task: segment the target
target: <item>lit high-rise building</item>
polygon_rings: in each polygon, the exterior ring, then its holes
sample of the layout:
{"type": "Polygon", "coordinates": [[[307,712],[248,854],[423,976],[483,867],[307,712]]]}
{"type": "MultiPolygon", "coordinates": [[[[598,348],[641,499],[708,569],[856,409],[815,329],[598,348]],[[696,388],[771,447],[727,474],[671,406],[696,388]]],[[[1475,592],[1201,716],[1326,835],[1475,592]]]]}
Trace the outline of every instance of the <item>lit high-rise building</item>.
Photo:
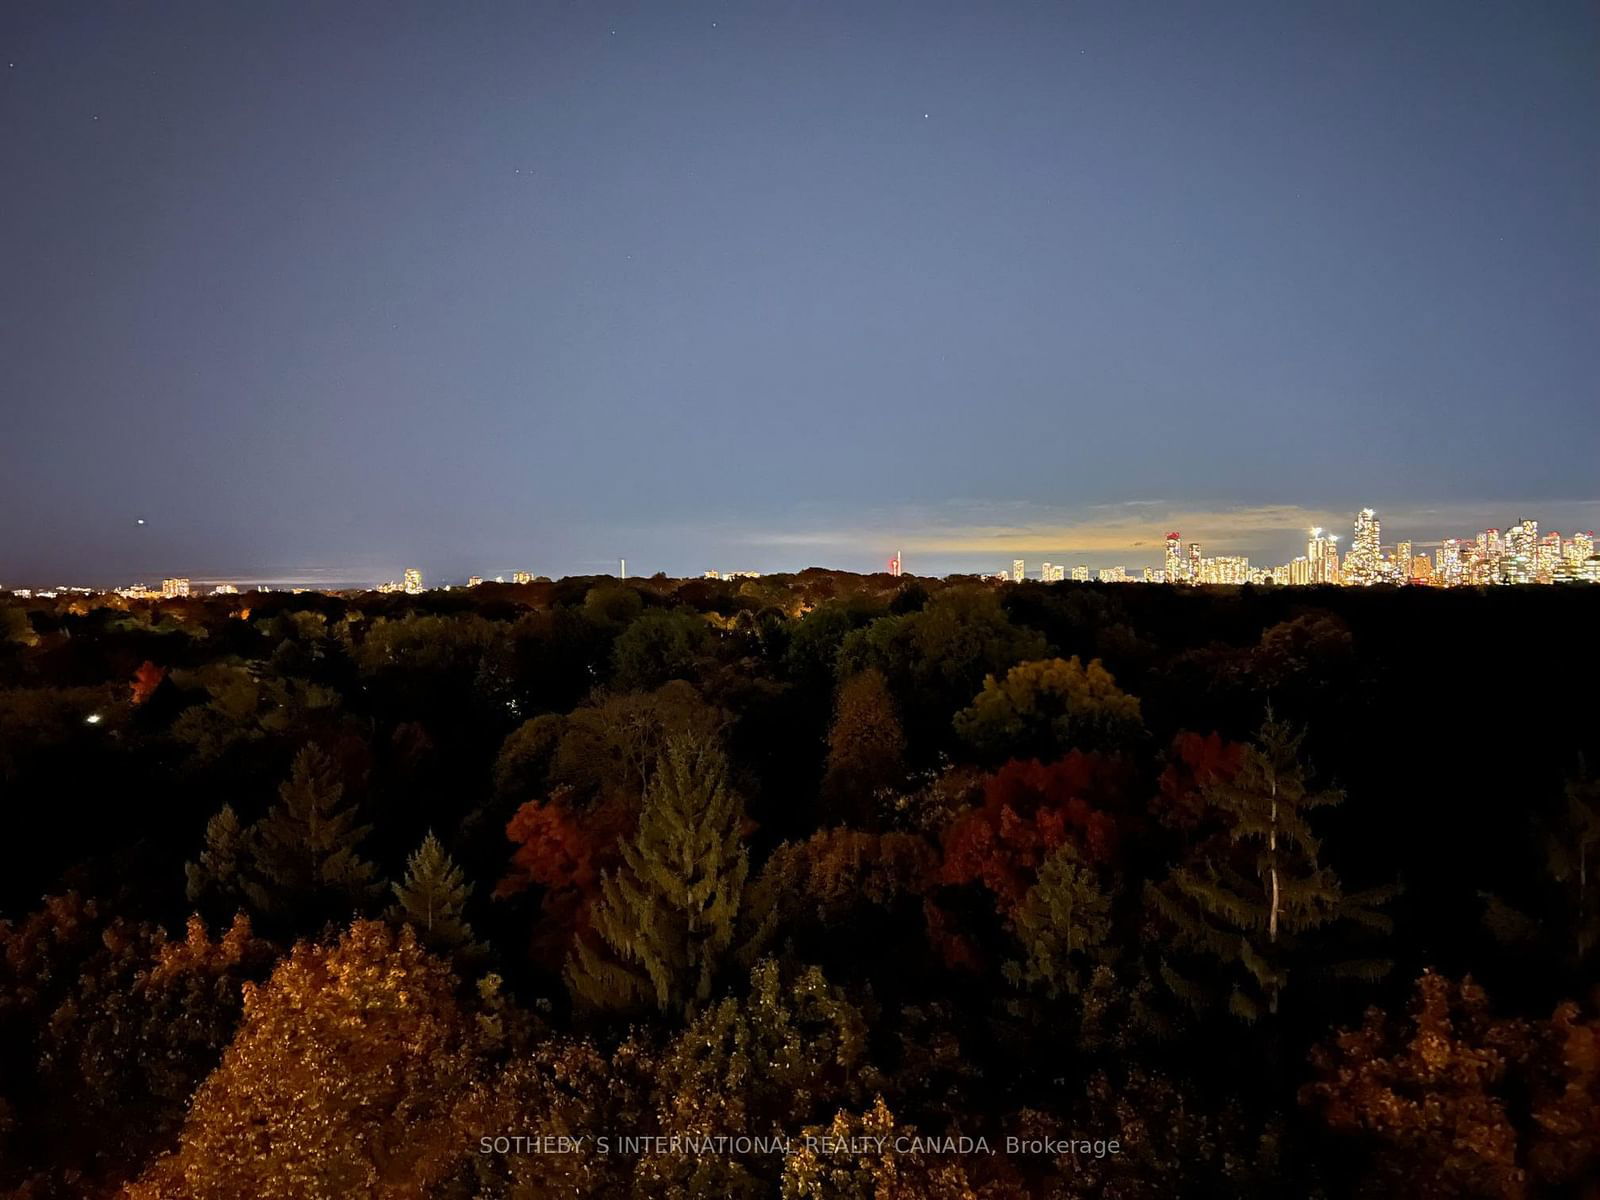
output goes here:
{"type": "Polygon", "coordinates": [[[533,577],[532,573],[525,571],[514,571],[512,577],[513,584],[527,584],[533,582],[533,577]]]}
{"type": "Polygon", "coordinates": [[[1537,553],[1538,521],[1524,518],[1506,532],[1503,576],[1513,582],[1531,582],[1534,578],[1537,553]]]}
{"type": "Polygon", "coordinates": [[[1563,557],[1562,537],[1558,531],[1551,531],[1540,538],[1537,544],[1535,560],[1535,578],[1537,582],[1546,583],[1553,581],[1556,570],[1563,557]]]}
{"type": "Polygon", "coordinates": [[[1463,581],[1462,544],[1459,539],[1450,538],[1443,541],[1435,552],[1435,579],[1444,586],[1459,586],[1463,581]]]}
{"type": "Polygon", "coordinates": [[[1073,568],[1072,575],[1073,582],[1088,582],[1090,578],[1090,568],[1086,565],[1081,564],[1073,568]]]}
{"type": "Polygon", "coordinates": [[[420,594],[423,590],[423,579],[420,569],[414,568],[405,568],[403,575],[403,589],[406,594],[413,595],[420,594]]]}
{"type": "Polygon", "coordinates": [[[1368,586],[1379,582],[1382,576],[1380,547],[1381,539],[1380,522],[1372,508],[1366,508],[1357,513],[1354,524],[1354,533],[1351,546],[1344,563],[1344,581],[1353,585],[1368,586]]]}
{"type": "Polygon", "coordinates": [[[1025,580],[1025,561],[1022,559],[1015,559],[1012,565],[1012,581],[1019,584],[1025,580]]]}
{"type": "Polygon", "coordinates": [[[1410,577],[1411,565],[1413,557],[1413,543],[1409,541],[1401,541],[1396,544],[1394,555],[1391,561],[1393,569],[1392,573],[1396,582],[1405,583],[1410,577]]]}
{"type": "Polygon", "coordinates": [[[1180,532],[1173,531],[1166,534],[1165,543],[1164,577],[1167,582],[1176,583],[1183,580],[1185,573],[1184,560],[1182,554],[1180,532]]]}
{"type": "Polygon", "coordinates": [[[902,557],[901,553],[898,549],[894,556],[888,560],[888,572],[891,577],[901,577],[902,573],[902,557]]]}
{"type": "Polygon", "coordinates": [[[1190,542],[1188,546],[1188,560],[1186,566],[1188,581],[1197,585],[1201,580],[1202,549],[1200,542],[1190,542]]]}
{"type": "Polygon", "coordinates": [[[1311,584],[1335,584],[1340,582],[1339,561],[1336,546],[1337,538],[1318,527],[1312,530],[1307,546],[1307,559],[1309,563],[1311,584]]]}
{"type": "Polygon", "coordinates": [[[181,598],[190,596],[190,580],[186,578],[167,578],[162,581],[162,598],[181,598]]]}
{"type": "Polygon", "coordinates": [[[483,583],[482,577],[474,575],[468,577],[467,586],[470,588],[475,588],[479,586],[483,583]]]}

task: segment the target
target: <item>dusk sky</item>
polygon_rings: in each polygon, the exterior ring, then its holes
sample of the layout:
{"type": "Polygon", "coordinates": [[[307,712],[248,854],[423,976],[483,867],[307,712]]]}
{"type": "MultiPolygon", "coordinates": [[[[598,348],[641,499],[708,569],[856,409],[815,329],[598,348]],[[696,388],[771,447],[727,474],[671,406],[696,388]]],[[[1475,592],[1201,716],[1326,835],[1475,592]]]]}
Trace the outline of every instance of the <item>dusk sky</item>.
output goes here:
{"type": "Polygon", "coordinates": [[[1600,8],[1590,2],[1490,3],[889,3],[66,3],[8,0],[0,25],[0,585],[202,578],[376,581],[417,565],[430,577],[630,570],[877,568],[899,546],[916,573],[1001,568],[1013,558],[1153,566],[1166,528],[1272,564],[1304,551],[1303,526],[1376,506],[1390,535],[1427,540],[1532,516],[1561,531],[1600,526],[1600,8]]]}

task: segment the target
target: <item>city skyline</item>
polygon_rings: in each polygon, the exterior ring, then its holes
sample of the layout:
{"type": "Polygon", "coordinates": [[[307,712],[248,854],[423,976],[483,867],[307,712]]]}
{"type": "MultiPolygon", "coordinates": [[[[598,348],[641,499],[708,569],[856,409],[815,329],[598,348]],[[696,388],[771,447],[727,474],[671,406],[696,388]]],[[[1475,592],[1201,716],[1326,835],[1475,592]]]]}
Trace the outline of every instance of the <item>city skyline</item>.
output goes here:
{"type": "MultiPolygon", "coordinates": [[[[1126,559],[1115,564],[1042,560],[1035,571],[1026,556],[1013,558],[1006,569],[907,570],[902,549],[870,569],[819,561],[770,569],[725,566],[663,573],[672,577],[732,580],[793,573],[810,567],[868,574],[944,576],[978,574],[1012,580],[1189,583],[1365,584],[1430,583],[1445,586],[1577,581],[1600,582],[1595,530],[1542,528],[1539,518],[1523,516],[1505,526],[1491,525],[1472,533],[1426,538],[1411,533],[1385,540],[1382,514],[1370,506],[1355,511],[1349,536],[1332,524],[1305,529],[1304,553],[1268,565],[1237,552],[1225,537],[1218,545],[1184,537],[1182,530],[1169,530],[1162,536],[1160,566],[1126,559]]],[[[573,575],[608,575],[611,571],[565,572],[526,569],[438,576],[418,566],[391,571],[389,578],[345,578],[242,577],[162,576],[160,584],[87,582],[0,586],[19,594],[50,594],[50,590],[117,592],[132,598],[189,596],[191,585],[225,595],[253,588],[339,591],[372,590],[418,594],[433,587],[476,586],[484,582],[520,584],[573,575]]],[[[625,559],[618,559],[616,575],[627,578],[625,559]]]]}

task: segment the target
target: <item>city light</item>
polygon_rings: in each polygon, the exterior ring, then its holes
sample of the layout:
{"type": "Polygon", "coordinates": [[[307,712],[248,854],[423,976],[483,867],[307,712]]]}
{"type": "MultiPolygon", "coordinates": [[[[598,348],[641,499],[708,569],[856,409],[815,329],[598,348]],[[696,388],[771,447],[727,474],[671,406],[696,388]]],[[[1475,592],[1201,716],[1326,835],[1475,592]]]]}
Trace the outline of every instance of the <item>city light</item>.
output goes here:
{"type": "MultiPolygon", "coordinates": [[[[1097,569],[1096,578],[1106,583],[1239,584],[1370,586],[1382,584],[1445,587],[1520,584],[1600,583],[1600,558],[1592,530],[1565,537],[1555,530],[1540,534],[1537,520],[1522,518],[1503,535],[1498,528],[1488,528],[1469,538],[1447,537],[1435,543],[1399,540],[1386,553],[1378,511],[1367,506],[1355,514],[1349,549],[1341,561],[1338,536],[1319,526],[1309,528],[1305,554],[1273,567],[1252,566],[1247,557],[1236,555],[1205,556],[1199,542],[1182,543],[1180,531],[1165,532],[1162,568],[1113,566],[1097,569]],[[1416,551],[1418,546],[1436,546],[1432,559],[1416,551]]],[[[1020,558],[997,577],[1019,583],[1029,576],[1020,558]]],[[[1063,582],[1064,569],[1046,562],[1037,576],[1044,582],[1063,582]]],[[[1070,573],[1075,583],[1089,580],[1090,568],[1081,565],[1070,573]]]]}

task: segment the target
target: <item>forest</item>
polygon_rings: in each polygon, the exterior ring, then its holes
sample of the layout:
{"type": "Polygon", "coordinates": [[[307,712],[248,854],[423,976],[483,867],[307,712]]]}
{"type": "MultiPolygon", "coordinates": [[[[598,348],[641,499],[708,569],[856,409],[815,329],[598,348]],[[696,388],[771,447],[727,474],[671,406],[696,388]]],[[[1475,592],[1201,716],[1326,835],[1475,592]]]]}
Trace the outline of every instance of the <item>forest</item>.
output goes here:
{"type": "Polygon", "coordinates": [[[1226,1197],[1600,1197],[1600,752],[1593,651],[1600,588],[1174,587],[864,576],[817,569],[742,580],[578,578],[403,594],[274,592],[146,602],[99,596],[0,597],[0,1190],[9,1199],[780,1197],[790,1200],[1226,1197]]]}

